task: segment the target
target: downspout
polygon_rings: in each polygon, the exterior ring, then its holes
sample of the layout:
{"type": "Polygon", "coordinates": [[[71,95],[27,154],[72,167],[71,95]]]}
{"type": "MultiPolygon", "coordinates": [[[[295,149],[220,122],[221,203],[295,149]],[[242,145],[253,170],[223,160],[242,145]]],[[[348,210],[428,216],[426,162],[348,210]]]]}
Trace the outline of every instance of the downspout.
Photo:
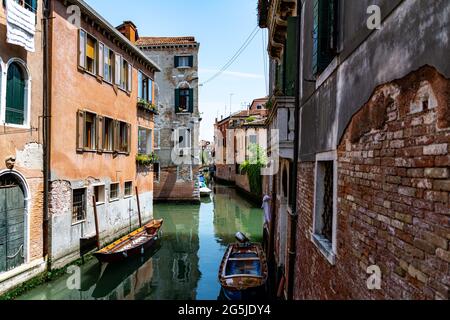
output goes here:
{"type": "Polygon", "coordinates": [[[50,95],[51,91],[50,84],[50,58],[49,60],[50,51],[49,46],[50,42],[49,25],[51,13],[50,0],[43,0],[43,44],[44,48],[43,63],[43,137],[44,143],[43,147],[44,155],[43,171],[44,179],[44,196],[43,203],[44,201],[43,224],[43,256],[47,261],[47,268],[51,269],[51,262],[49,258],[50,245],[49,202],[49,191],[50,169],[50,95]]]}
{"type": "Polygon", "coordinates": [[[296,253],[296,242],[297,220],[298,216],[297,207],[298,194],[297,190],[298,178],[299,143],[300,135],[300,89],[300,64],[301,62],[300,57],[301,43],[300,39],[301,29],[301,13],[302,1],[297,0],[297,31],[296,35],[297,40],[296,47],[296,68],[295,91],[295,106],[294,119],[295,123],[294,130],[294,148],[293,177],[293,184],[290,186],[295,188],[295,192],[291,192],[291,196],[293,197],[292,212],[290,215],[290,232],[289,255],[288,277],[287,290],[287,300],[294,300],[294,279],[295,271],[294,273],[296,253]]]}

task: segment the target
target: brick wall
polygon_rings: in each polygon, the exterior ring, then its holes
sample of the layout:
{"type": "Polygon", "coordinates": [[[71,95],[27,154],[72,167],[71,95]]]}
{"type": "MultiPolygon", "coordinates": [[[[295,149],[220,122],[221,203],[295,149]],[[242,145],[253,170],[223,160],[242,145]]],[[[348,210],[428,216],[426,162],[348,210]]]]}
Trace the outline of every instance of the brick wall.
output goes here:
{"type": "MultiPolygon", "coordinates": [[[[160,177],[159,182],[154,182],[154,200],[157,201],[169,200],[186,201],[190,201],[194,200],[193,194],[194,190],[195,182],[194,180],[188,181],[177,181],[177,176],[176,167],[169,167],[167,168],[161,168],[160,177]]],[[[195,177],[195,170],[193,170],[194,179],[195,177]]]]}
{"type": "Polygon", "coordinates": [[[299,210],[295,298],[334,299],[448,299],[450,287],[450,253],[449,249],[450,231],[450,156],[449,105],[450,81],[443,78],[433,69],[427,67],[413,73],[401,80],[379,87],[371,99],[353,118],[338,148],[338,182],[337,251],[336,263],[333,267],[319,252],[309,239],[312,228],[314,193],[314,163],[301,163],[299,169],[298,200],[299,210]],[[369,265],[378,265],[382,272],[382,289],[373,291],[368,290],[366,283],[369,276],[366,272],[369,265]]]}

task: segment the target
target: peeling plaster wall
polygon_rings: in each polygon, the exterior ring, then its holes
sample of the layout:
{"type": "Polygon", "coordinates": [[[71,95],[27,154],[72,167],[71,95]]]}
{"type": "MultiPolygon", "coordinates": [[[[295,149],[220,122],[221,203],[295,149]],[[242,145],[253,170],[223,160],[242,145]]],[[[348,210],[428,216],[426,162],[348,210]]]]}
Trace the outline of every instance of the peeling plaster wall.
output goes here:
{"type": "Polygon", "coordinates": [[[450,51],[449,33],[450,13],[450,3],[446,0],[438,0],[431,2],[410,0],[398,1],[385,0],[373,1],[363,0],[359,1],[344,1],[342,12],[343,16],[341,26],[340,53],[333,63],[337,68],[325,71],[331,76],[314,82],[304,81],[314,79],[312,71],[312,38],[308,36],[312,30],[312,1],[304,1],[302,50],[303,58],[301,69],[302,77],[302,102],[300,159],[306,161],[312,161],[315,154],[335,149],[352,116],[366,103],[377,86],[401,78],[425,65],[433,66],[446,77],[450,78],[450,62],[443,54],[450,51]],[[366,8],[372,4],[379,4],[384,18],[381,29],[371,33],[366,26],[366,8]]]}
{"type": "MultiPolygon", "coordinates": [[[[92,186],[99,183],[97,181],[55,181],[51,183],[50,203],[52,238],[52,246],[51,251],[53,262],[53,267],[57,268],[62,266],[80,257],[80,238],[91,236],[95,235],[95,225],[94,212],[92,202],[93,190],[92,186]],[[86,221],[82,223],[72,224],[72,189],[82,188],[87,187],[87,206],[86,221]]],[[[99,226],[100,238],[102,246],[125,234],[126,234],[138,227],[139,219],[138,221],[137,201],[135,196],[129,197],[122,197],[118,200],[109,200],[109,185],[105,185],[106,199],[105,203],[97,205],[97,210],[99,226]]],[[[153,218],[153,192],[139,193],[139,197],[142,217],[142,222],[145,223],[153,218]]]]}
{"type": "Polygon", "coordinates": [[[161,170],[161,176],[165,180],[154,185],[155,191],[155,199],[160,199],[185,200],[187,193],[196,197],[191,177],[195,179],[196,175],[196,169],[200,162],[199,143],[200,117],[199,109],[198,80],[198,57],[199,43],[196,47],[192,47],[172,45],[170,48],[152,47],[143,47],[141,48],[149,58],[156,62],[160,67],[163,70],[155,75],[155,81],[157,86],[156,97],[159,111],[159,115],[155,115],[155,129],[160,131],[160,149],[156,150],[159,158],[161,170]],[[175,113],[175,90],[182,84],[188,83],[194,94],[194,109],[192,114],[180,114],[175,113]],[[179,128],[191,128],[191,156],[185,156],[177,159],[179,163],[174,163],[173,157],[178,157],[174,154],[174,149],[175,130],[179,128]],[[185,55],[193,55],[193,68],[175,68],[174,62],[175,56],[182,56],[185,55]],[[188,189],[180,195],[178,190],[183,186],[188,189]],[[180,174],[176,177],[177,167],[178,165],[180,174]],[[192,161],[193,166],[187,164],[192,161]],[[181,163],[183,158],[185,162],[181,163]]]}

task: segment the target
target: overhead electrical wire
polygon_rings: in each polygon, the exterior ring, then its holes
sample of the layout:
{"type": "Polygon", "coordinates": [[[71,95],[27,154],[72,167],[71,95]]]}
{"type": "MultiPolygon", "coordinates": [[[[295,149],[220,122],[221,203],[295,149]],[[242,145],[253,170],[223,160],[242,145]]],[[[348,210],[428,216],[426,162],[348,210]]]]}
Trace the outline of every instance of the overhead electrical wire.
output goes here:
{"type": "Polygon", "coordinates": [[[243,44],[237,51],[223,67],[215,74],[200,85],[201,86],[202,86],[210,82],[215,79],[228,69],[237,59],[245,50],[250,44],[256,36],[260,30],[258,26],[255,27],[255,28],[250,34],[243,44]]]}

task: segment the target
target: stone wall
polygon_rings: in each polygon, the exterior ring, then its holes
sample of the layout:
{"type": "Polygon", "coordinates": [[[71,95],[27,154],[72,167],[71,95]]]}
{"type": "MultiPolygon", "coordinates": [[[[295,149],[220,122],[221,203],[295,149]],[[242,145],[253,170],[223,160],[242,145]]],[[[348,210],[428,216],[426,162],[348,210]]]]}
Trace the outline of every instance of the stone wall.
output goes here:
{"type": "Polygon", "coordinates": [[[448,299],[450,290],[450,253],[449,249],[450,231],[450,171],[450,147],[449,114],[450,82],[431,67],[424,67],[400,80],[378,87],[370,100],[352,119],[338,148],[337,252],[335,266],[331,265],[310,240],[313,221],[314,191],[314,162],[301,163],[299,169],[298,197],[299,217],[298,225],[295,299],[448,299]],[[366,271],[369,265],[378,265],[382,273],[381,290],[369,290],[366,283],[369,276],[366,271]]]}

